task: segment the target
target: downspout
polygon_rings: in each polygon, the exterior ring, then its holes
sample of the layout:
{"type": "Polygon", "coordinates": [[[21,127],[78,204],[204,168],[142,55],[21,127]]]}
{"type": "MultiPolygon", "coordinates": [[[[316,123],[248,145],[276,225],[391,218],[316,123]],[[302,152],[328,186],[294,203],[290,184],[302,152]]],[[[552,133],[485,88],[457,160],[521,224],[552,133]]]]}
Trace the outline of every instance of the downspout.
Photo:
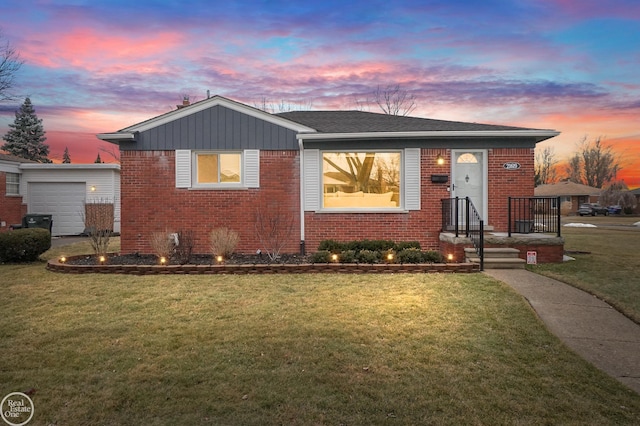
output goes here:
{"type": "Polygon", "coordinates": [[[300,255],[306,255],[305,242],[305,220],[304,215],[305,211],[304,200],[304,189],[305,185],[304,178],[304,151],[303,140],[300,138],[298,138],[299,148],[300,156],[299,154],[300,168],[300,233],[300,255]]]}

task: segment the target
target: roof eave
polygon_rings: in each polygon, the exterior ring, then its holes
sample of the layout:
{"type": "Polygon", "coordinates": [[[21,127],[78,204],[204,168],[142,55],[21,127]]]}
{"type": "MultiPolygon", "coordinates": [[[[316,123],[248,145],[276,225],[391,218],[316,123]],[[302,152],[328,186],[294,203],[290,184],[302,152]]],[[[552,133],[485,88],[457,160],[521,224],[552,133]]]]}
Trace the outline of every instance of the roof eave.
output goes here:
{"type": "Polygon", "coordinates": [[[135,141],[136,137],[136,134],[131,132],[116,132],[112,133],[101,133],[96,135],[98,139],[104,140],[104,141],[117,144],[124,141],[135,141]]]}
{"type": "Polygon", "coordinates": [[[300,140],[311,140],[364,139],[381,139],[398,138],[417,139],[455,138],[468,137],[472,138],[493,137],[524,137],[535,138],[537,143],[556,136],[561,132],[550,130],[490,130],[488,131],[416,131],[394,132],[369,132],[347,133],[299,133],[296,137],[300,140]]]}

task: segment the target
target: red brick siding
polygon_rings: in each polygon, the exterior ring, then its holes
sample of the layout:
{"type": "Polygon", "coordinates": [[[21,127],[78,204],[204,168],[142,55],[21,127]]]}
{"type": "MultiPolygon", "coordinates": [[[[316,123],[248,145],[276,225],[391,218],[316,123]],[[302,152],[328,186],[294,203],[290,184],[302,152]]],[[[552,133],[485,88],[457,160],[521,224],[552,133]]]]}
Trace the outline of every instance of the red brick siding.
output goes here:
{"type": "Polygon", "coordinates": [[[507,214],[508,204],[508,197],[534,197],[534,149],[524,148],[501,148],[499,149],[490,149],[488,155],[488,219],[485,224],[493,226],[495,231],[506,231],[508,226],[507,214]],[[518,162],[521,167],[516,170],[507,170],[502,166],[508,162],[518,162]]]}
{"type": "Polygon", "coordinates": [[[282,253],[294,253],[299,251],[299,164],[297,151],[260,151],[260,189],[228,190],[194,190],[175,187],[175,151],[123,151],[121,157],[121,185],[122,189],[121,220],[121,249],[123,253],[152,253],[149,240],[152,233],[161,231],[176,232],[182,230],[193,230],[195,234],[195,253],[209,253],[209,232],[215,228],[227,227],[236,231],[241,235],[237,252],[252,253],[262,247],[255,235],[254,221],[256,210],[263,206],[270,212],[279,210],[282,216],[293,221],[293,233],[288,244],[283,248],[282,253]]]}
{"type": "Polygon", "coordinates": [[[0,222],[4,222],[6,226],[0,226],[0,232],[7,231],[12,224],[20,224],[23,216],[27,213],[27,206],[23,204],[23,200],[22,196],[6,195],[6,173],[0,171],[0,222]]]}
{"type": "MultiPolygon", "coordinates": [[[[173,232],[190,229],[196,232],[196,253],[208,253],[208,234],[212,229],[225,226],[240,232],[239,252],[252,253],[262,247],[256,236],[254,225],[256,206],[269,204],[267,211],[279,210],[293,221],[293,232],[282,253],[294,253],[299,251],[300,234],[299,209],[299,156],[297,151],[260,151],[260,188],[244,190],[192,190],[175,188],[175,160],[173,151],[123,151],[121,159],[122,200],[122,252],[151,253],[149,239],[152,232],[163,231],[173,232]]],[[[327,239],[346,241],[362,239],[388,239],[396,241],[419,241],[424,250],[436,250],[440,248],[439,235],[441,228],[441,199],[451,196],[447,189],[451,183],[431,183],[431,174],[450,174],[450,153],[440,149],[422,149],[421,154],[422,181],[421,190],[421,210],[398,213],[329,213],[305,212],[305,244],[308,252],[316,251],[320,241],[327,239]],[[436,159],[439,154],[445,155],[445,165],[436,165],[436,159]]],[[[533,196],[533,149],[491,149],[488,156],[489,225],[504,232],[507,228],[506,210],[508,196],[533,196]],[[515,171],[504,170],[503,163],[515,161],[521,163],[521,168],[515,171]]]]}

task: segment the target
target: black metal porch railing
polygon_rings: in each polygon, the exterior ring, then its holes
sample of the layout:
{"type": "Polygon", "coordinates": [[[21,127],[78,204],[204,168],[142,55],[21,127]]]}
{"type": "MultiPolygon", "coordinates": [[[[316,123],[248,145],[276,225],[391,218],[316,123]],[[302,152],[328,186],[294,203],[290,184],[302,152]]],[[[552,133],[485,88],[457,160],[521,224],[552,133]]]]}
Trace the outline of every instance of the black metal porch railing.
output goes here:
{"type": "Polygon", "coordinates": [[[561,235],[560,197],[509,197],[508,206],[508,216],[509,220],[508,231],[508,236],[511,237],[513,233],[525,234],[534,233],[555,233],[559,238],[561,235]]]}
{"type": "Polygon", "coordinates": [[[469,197],[461,198],[456,197],[441,200],[442,210],[442,231],[453,231],[458,238],[463,231],[465,237],[469,238],[472,242],[475,250],[480,260],[480,270],[484,270],[484,221],[473,204],[469,197]]]}

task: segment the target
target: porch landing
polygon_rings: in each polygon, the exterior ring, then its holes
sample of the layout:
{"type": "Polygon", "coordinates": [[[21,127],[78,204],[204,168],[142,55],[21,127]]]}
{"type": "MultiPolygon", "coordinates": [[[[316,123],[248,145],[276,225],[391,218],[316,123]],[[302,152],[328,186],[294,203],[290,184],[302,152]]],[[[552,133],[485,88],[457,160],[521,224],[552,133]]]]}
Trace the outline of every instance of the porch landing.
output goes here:
{"type": "MultiPolygon", "coordinates": [[[[563,261],[564,249],[564,239],[554,234],[530,233],[512,233],[510,238],[506,232],[491,232],[484,233],[485,268],[491,268],[493,263],[499,268],[503,268],[509,265],[517,264],[522,268],[527,261],[528,253],[536,254],[528,257],[530,262],[535,257],[535,263],[559,263],[563,261]],[[492,249],[514,249],[502,251],[492,249]],[[502,263],[495,259],[503,259],[502,263]]],[[[451,255],[453,261],[464,261],[467,257],[464,249],[473,249],[473,244],[470,238],[463,236],[456,237],[454,233],[443,231],[440,235],[440,250],[446,257],[451,255]]],[[[468,260],[473,260],[471,255],[468,260]]]]}

